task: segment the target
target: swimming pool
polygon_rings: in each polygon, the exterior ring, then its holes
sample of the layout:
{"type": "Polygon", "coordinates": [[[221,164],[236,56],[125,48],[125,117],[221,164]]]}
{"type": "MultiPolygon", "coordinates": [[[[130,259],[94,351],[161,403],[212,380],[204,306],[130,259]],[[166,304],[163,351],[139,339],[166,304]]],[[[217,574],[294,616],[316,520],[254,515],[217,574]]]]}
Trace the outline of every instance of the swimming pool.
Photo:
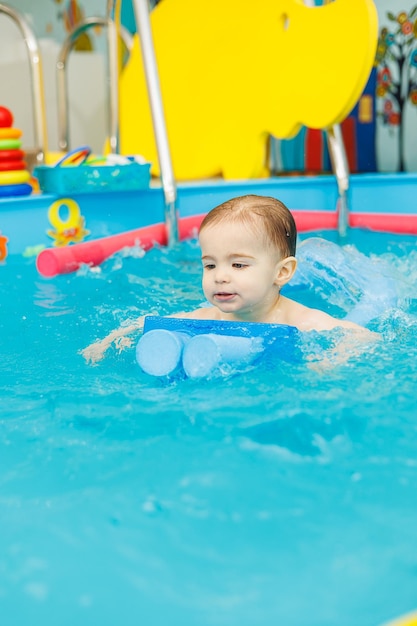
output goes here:
{"type": "MultiPolygon", "coordinates": [[[[342,250],[355,263],[360,250],[370,260],[369,277],[380,262],[397,279],[399,299],[396,307],[382,311],[370,325],[385,338],[367,354],[323,373],[298,365],[252,367],[203,381],[159,381],[140,372],[132,349],[119,354],[113,351],[96,367],[88,367],[77,351],[127,319],[156,310],[162,315],[178,309],[178,301],[193,308],[201,302],[199,253],[195,241],[187,242],[170,251],[158,247],[143,255],[139,249],[112,257],[101,266],[45,281],[36,271],[34,257],[11,252],[1,270],[1,472],[0,603],[3,626],[44,625],[197,625],[374,626],[416,607],[416,484],[417,478],[415,405],[417,304],[413,297],[417,284],[417,255],[414,237],[354,231],[342,250]]],[[[307,293],[304,282],[293,285],[293,296],[342,315],[352,306],[351,297],[336,285],[327,287],[326,277],[307,293]]],[[[321,348],[321,339],[312,336],[312,349],[321,348]]],[[[336,240],[331,232],[313,234],[336,240]]]]}

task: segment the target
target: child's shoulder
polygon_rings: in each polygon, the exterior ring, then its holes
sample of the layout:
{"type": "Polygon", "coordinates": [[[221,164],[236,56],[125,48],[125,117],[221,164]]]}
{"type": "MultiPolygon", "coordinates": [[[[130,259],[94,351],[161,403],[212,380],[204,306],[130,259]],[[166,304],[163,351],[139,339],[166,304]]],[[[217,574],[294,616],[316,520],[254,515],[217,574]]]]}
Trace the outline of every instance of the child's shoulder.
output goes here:
{"type": "Polygon", "coordinates": [[[289,325],[295,326],[301,331],[326,331],[334,329],[338,327],[349,329],[364,330],[364,328],[354,323],[347,320],[340,320],[319,309],[311,308],[302,304],[286,298],[287,317],[289,325]]]}

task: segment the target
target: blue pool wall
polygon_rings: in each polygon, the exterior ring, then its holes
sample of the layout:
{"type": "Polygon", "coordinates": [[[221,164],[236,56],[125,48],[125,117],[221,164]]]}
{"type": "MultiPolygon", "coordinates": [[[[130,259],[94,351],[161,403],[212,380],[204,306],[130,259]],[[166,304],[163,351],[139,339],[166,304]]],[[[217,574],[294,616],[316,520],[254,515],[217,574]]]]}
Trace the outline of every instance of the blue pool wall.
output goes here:
{"type": "MultiPolygon", "coordinates": [[[[335,213],[338,195],[336,180],[333,176],[316,176],[312,177],[280,177],[257,180],[231,181],[216,180],[204,182],[182,183],[178,185],[178,209],[180,217],[188,217],[206,213],[216,205],[232,197],[247,194],[271,195],[280,199],[292,210],[335,213]]],[[[137,191],[87,193],[70,195],[79,206],[91,239],[107,236],[139,228],[164,221],[164,195],[160,185],[156,184],[149,188],[137,191]]],[[[354,214],[386,214],[412,216],[417,216],[417,174],[406,173],[402,174],[360,174],[351,176],[348,197],[350,211],[354,214]]],[[[62,196],[47,194],[35,194],[25,197],[18,197],[0,200],[0,233],[8,238],[8,254],[23,254],[29,247],[45,246],[50,247],[53,243],[47,232],[51,226],[48,220],[48,210],[52,203],[60,199],[64,201],[62,196]]]]}

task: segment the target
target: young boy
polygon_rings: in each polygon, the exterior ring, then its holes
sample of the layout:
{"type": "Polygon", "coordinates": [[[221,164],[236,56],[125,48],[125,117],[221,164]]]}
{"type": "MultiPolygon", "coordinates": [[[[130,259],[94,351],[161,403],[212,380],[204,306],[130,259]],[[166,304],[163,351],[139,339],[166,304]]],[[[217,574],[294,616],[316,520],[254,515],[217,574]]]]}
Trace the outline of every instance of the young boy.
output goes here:
{"type": "MultiPolygon", "coordinates": [[[[293,217],[285,205],[276,198],[252,195],[248,195],[232,199],[216,207],[205,216],[199,231],[199,241],[201,248],[203,268],[202,288],[210,306],[174,315],[176,317],[211,320],[258,322],[291,325],[302,331],[325,331],[340,327],[359,332],[369,332],[352,322],[339,320],[322,311],[302,305],[282,295],[281,288],[290,281],[296,270],[297,262],[295,257],[297,232],[293,217]]],[[[115,330],[102,340],[92,344],[81,352],[87,361],[96,362],[102,358],[108,347],[114,342],[117,348],[122,349],[133,342],[125,337],[143,327],[143,318],[139,318],[135,324],[115,330]]]]}

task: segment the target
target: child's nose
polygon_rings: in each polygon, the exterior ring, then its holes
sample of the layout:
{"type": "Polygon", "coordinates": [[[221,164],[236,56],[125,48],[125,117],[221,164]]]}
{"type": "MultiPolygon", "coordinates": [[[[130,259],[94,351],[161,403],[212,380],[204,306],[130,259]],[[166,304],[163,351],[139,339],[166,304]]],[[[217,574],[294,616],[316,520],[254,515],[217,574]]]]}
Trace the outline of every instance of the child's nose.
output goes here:
{"type": "Polygon", "coordinates": [[[226,269],[218,268],[217,267],[215,278],[216,283],[222,283],[229,282],[229,280],[230,280],[228,271],[226,269]]]}

